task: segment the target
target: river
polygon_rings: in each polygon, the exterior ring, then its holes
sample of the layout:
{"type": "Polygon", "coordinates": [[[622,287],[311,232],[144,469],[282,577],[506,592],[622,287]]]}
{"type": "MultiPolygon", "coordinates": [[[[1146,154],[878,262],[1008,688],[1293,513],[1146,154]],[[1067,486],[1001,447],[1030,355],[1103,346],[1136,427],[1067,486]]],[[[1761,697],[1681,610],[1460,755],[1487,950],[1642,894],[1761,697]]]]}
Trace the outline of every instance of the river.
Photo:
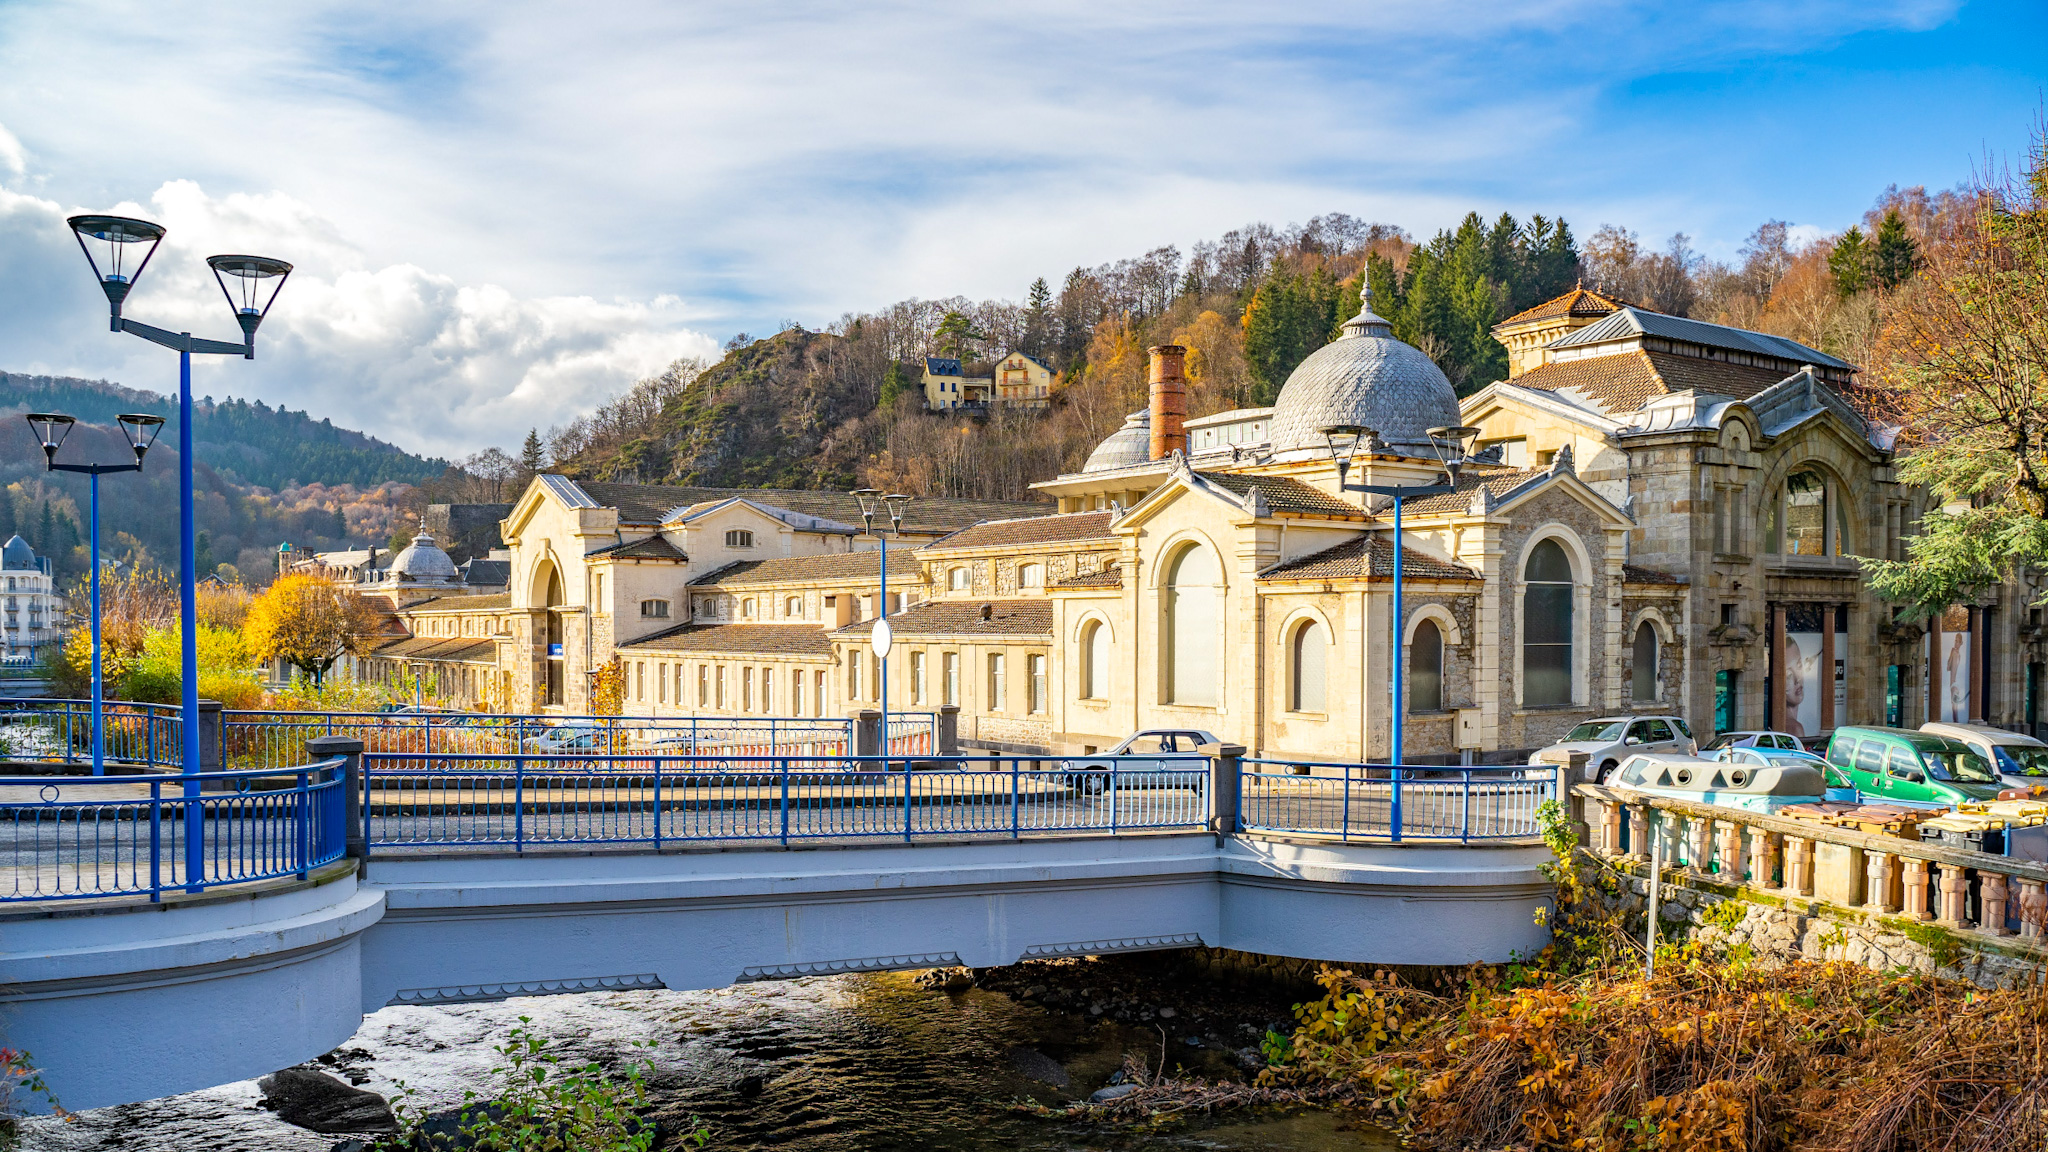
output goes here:
{"type": "MultiPolygon", "coordinates": [[[[712,991],[591,994],[430,1008],[397,1006],[373,1013],[343,1050],[340,1071],[389,1096],[403,1081],[424,1111],[457,1106],[465,1088],[485,1089],[496,1056],[491,1049],[524,1015],[571,1060],[646,1061],[655,1113],[670,1121],[702,1117],[718,1150],[945,1152],[1158,1152],[1199,1148],[1243,1152],[1391,1152],[1391,1137],[1327,1113],[1231,1118],[1208,1127],[1142,1134],[1017,1113],[1003,1106],[1019,1099],[1051,1104],[1084,1096],[1107,1081],[1133,1050],[1157,1068],[1163,1045],[1168,1063],[1210,1076],[1228,1074],[1240,1036],[1174,1036],[1168,1020],[1145,1026],[1042,1008],[978,988],[941,992],[903,974],[874,974],[746,985],[712,991]]],[[[327,1152],[339,1138],[292,1127],[258,1105],[259,1091],[253,1081],[80,1114],[73,1122],[31,1121],[23,1147],[71,1152],[327,1152]]]]}

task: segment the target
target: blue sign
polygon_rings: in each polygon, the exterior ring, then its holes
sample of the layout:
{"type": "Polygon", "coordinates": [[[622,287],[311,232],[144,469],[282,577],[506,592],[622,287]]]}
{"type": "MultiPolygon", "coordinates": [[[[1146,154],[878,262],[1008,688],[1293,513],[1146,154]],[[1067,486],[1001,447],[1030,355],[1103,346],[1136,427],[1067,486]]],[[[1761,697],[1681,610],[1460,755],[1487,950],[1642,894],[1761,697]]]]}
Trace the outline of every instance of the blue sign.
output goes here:
{"type": "Polygon", "coordinates": [[[563,654],[563,646],[559,643],[549,643],[547,654],[550,657],[561,657],[563,654]]]}

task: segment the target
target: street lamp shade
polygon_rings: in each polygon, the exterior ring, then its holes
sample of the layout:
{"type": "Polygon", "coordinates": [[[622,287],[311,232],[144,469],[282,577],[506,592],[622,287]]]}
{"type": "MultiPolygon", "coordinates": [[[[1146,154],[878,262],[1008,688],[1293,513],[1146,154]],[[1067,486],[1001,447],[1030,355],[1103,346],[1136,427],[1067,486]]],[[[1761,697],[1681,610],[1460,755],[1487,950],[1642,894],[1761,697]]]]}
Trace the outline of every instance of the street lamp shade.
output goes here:
{"type": "Polygon", "coordinates": [[[166,422],[163,417],[151,414],[131,414],[117,415],[117,420],[127,437],[135,453],[139,465],[147,451],[153,444],[166,422]]]}
{"type": "Polygon", "coordinates": [[[879,490],[871,487],[853,490],[850,494],[857,499],[865,528],[871,531],[873,517],[884,508],[884,500],[879,490]]]}
{"type": "Polygon", "coordinates": [[[887,508],[893,529],[899,531],[906,510],[913,497],[906,494],[897,493],[886,495],[882,499],[887,508]]]}
{"type": "Polygon", "coordinates": [[[1448,426],[1428,429],[1431,443],[1453,484],[1459,472],[1469,457],[1472,443],[1481,432],[1479,428],[1468,426],[1448,426]]]}
{"type": "Polygon", "coordinates": [[[254,334],[293,268],[290,263],[272,258],[246,255],[215,255],[207,259],[252,349],[254,334]],[[275,280],[265,292],[265,281],[275,280]]]}
{"type": "Polygon", "coordinates": [[[68,415],[48,413],[28,413],[26,418],[36,432],[39,442],[49,461],[53,461],[55,454],[76,423],[76,419],[68,415]]]}
{"type": "Polygon", "coordinates": [[[67,221],[107,297],[110,308],[110,329],[119,332],[122,305],[165,234],[164,227],[145,220],[111,215],[86,214],[70,217],[67,221]],[[131,245],[146,244],[137,260],[131,245]],[[101,256],[94,256],[95,247],[101,249],[101,256]]]}

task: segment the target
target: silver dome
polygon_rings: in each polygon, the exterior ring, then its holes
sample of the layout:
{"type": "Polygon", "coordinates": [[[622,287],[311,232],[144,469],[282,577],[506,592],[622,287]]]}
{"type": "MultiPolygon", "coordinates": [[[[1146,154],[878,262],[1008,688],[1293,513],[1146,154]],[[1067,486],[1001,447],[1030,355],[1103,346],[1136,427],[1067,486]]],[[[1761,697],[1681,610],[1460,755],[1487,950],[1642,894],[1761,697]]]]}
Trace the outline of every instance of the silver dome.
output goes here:
{"type": "Polygon", "coordinates": [[[0,563],[7,570],[40,570],[40,566],[32,548],[20,534],[14,534],[0,550],[0,563]]]}
{"type": "Polygon", "coordinates": [[[459,572],[452,560],[437,544],[431,534],[421,530],[412,540],[392,561],[387,573],[387,578],[412,582],[451,582],[457,579],[459,572]]]}
{"type": "Polygon", "coordinates": [[[1149,408],[1130,413],[1122,427],[1101,442],[1091,453],[1083,467],[1084,472],[1112,470],[1144,464],[1150,462],[1150,417],[1149,408]]]}
{"type": "Polygon", "coordinates": [[[1427,429],[1461,424],[1458,399],[1447,377],[1420,349],[1394,338],[1387,320],[1371,312],[1369,286],[1362,295],[1362,311],[1344,326],[1342,336],[1308,356],[1295,368],[1278,394],[1270,426],[1270,440],[1276,454],[1307,448],[1324,450],[1327,442],[1319,429],[1332,425],[1361,425],[1375,430],[1387,448],[1434,459],[1427,429]]]}

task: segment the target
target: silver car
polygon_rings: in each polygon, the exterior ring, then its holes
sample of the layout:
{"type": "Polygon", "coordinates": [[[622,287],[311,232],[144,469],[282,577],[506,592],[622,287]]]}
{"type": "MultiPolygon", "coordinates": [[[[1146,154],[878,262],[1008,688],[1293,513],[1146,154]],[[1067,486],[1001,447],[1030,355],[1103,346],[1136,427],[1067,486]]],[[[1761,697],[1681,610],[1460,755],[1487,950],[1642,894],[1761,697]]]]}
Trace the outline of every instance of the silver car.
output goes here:
{"type": "Polygon", "coordinates": [[[1060,768],[1068,785],[1091,796],[1105,791],[1113,767],[1119,779],[1119,787],[1179,785],[1199,787],[1199,776],[1157,776],[1148,778],[1138,774],[1172,770],[1184,772],[1204,766],[1191,758],[1202,745],[1221,743],[1215,735],[1204,730],[1156,729],[1138,732],[1107,751],[1061,760],[1060,768]]]}
{"type": "Polygon", "coordinates": [[[1689,728],[1680,717],[1666,715],[1652,716],[1613,716],[1594,719],[1578,724],[1558,742],[1532,753],[1528,761],[1530,765],[1567,764],[1573,751],[1586,752],[1596,782],[1604,782],[1622,760],[1635,753],[1660,753],[1694,756],[1699,752],[1689,728]]]}

